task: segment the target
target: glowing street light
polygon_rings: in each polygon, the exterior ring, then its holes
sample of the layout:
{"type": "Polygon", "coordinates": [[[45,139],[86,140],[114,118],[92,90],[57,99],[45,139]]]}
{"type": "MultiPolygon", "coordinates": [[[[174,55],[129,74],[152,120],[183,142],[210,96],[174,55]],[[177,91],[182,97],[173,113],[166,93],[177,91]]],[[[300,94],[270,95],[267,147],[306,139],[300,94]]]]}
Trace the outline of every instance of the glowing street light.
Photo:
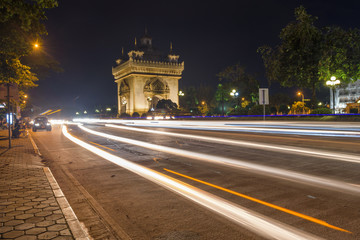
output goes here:
{"type": "Polygon", "coordinates": [[[303,93],[299,91],[298,93],[297,91],[297,93],[298,96],[302,96],[302,101],[304,104],[304,97],[303,93]]]}
{"type": "Polygon", "coordinates": [[[340,80],[337,80],[335,76],[333,76],[329,79],[331,80],[326,81],[326,85],[329,86],[330,89],[332,89],[333,105],[333,112],[335,115],[335,90],[336,86],[340,84],[340,80]]]}
{"type": "Polygon", "coordinates": [[[37,43],[36,43],[32,46],[36,49],[39,48],[39,44],[37,43]]]}
{"type": "Polygon", "coordinates": [[[234,97],[238,97],[239,93],[234,89],[230,92],[230,95],[234,97]]]}
{"type": "Polygon", "coordinates": [[[178,94],[180,96],[184,96],[184,92],[183,92],[180,90],[178,94]]]}

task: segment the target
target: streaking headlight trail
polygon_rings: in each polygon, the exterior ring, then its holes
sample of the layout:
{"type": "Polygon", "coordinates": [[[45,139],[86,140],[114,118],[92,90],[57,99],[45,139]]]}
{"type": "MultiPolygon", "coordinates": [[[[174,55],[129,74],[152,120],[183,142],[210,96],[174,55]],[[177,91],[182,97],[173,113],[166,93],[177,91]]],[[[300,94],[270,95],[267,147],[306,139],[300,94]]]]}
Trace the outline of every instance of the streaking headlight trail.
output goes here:
{"type": "Polygon", "coordinates": [[[341,161],[351,162],[356,163],[360,163],[360,156],[354,155],[344,154],[327,151],[316,150],[316,151],[310,149],[293,147],[288,146],[284,147],[279,145],[272,144],[256,143],[244,141],[227,139],[212,137],[201,136],[197,135],[183,134],[145,129],[130,127],[123,126],[111,124],[105,124],[105,126],[110,127],[133,131],[143,132],[147,133],[164,135],[201,140],[211,142],[215,142],[223,144],[227,144],[253,148],[258,149],[273,151],[302,155],[313,156],[341,161]]]}
{"type": "Polygon", "coordinates": [[[354,194],[360,194],[360,187],[352,184],[329,179],[313,176],[306,174],[298,173],[293,171],[275,168],[274,167],[264,166],[235,159],[194,152],[154,144],[150,143],[117,136],[112,135],[92,130],[89,129],[79,124],[79,128],[89,133],[106,138],[126,143],[131,144],[150,149],[184,157],[223,165],[228,166],[240,168],[245,168],[252,171],[256,171],[260,173],[293,181],[300,182],[312,185],[323,187],[331,190],[344,191],[354,194]]]}
{"type": "Polygon", "coordinates": [[[229,202],[223,199],[194,187],[185,183],[165,175],[150,169],[131,162],[102,150],[80,140],[74,137],[68,133],[66,126],[63,126],[62,131],[63,133],[68,139],[101,157],[141,176],[149,180],[197,203],[227,218],[257,234],[270,239],[295,239],[302,240],[321,239],[321,238],[299,230],[285,224],[276,221],[257,213],[229,202]]]}

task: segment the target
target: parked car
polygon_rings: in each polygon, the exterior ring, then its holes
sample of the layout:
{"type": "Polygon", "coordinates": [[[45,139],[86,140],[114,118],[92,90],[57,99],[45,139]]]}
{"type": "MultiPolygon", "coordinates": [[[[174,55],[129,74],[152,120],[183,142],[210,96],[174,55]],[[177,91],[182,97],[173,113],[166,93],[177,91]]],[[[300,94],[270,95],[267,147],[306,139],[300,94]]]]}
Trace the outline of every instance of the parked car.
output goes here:
{"type": "Polygon", "coordinates": [[[46,117],[37,117],[34,119],[33,128],[32,126],[32,131],[35,132],[40,129],[44,129],[51,132],[52,128],[51,124],[46,117]]]}

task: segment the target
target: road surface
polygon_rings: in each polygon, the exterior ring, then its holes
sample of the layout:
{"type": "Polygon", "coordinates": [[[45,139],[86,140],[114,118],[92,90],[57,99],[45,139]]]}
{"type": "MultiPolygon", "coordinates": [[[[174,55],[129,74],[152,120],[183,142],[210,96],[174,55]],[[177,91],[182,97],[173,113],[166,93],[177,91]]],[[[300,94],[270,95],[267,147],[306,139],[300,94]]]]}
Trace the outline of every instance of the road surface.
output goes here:
{"type": "Polygon", "coordinates": [[[360,125],[341,123],[336,123],[258,122],[174,121],[124,121],[108,123],[102,122],[84,123],[80,125],[55,125],[52,132],[37,132],[32,134],[44,158],[78,217],[94,239],[303,239],[360,239],[360,125]]]}

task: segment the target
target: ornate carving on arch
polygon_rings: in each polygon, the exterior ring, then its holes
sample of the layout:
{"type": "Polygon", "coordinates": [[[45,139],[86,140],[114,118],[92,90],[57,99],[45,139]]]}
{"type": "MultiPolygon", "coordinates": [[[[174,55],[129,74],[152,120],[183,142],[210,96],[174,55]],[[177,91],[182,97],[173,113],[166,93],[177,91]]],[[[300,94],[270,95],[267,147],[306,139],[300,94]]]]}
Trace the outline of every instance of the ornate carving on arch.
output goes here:
{"type": "Polygon", "coordinates": [[[145,83],[144,90],[145,95],[158,95],[169,94],[170,90],[168,85],[165,81],[158,78],[152,78],[145,83]]]}
{"type": "Polygon", "coordinates": [[[120,83],[118,91],[119,95],[122,96],[129,95],[130,92],[130,88],[128,83],[127,80],[124,80],[120,83]]]}

